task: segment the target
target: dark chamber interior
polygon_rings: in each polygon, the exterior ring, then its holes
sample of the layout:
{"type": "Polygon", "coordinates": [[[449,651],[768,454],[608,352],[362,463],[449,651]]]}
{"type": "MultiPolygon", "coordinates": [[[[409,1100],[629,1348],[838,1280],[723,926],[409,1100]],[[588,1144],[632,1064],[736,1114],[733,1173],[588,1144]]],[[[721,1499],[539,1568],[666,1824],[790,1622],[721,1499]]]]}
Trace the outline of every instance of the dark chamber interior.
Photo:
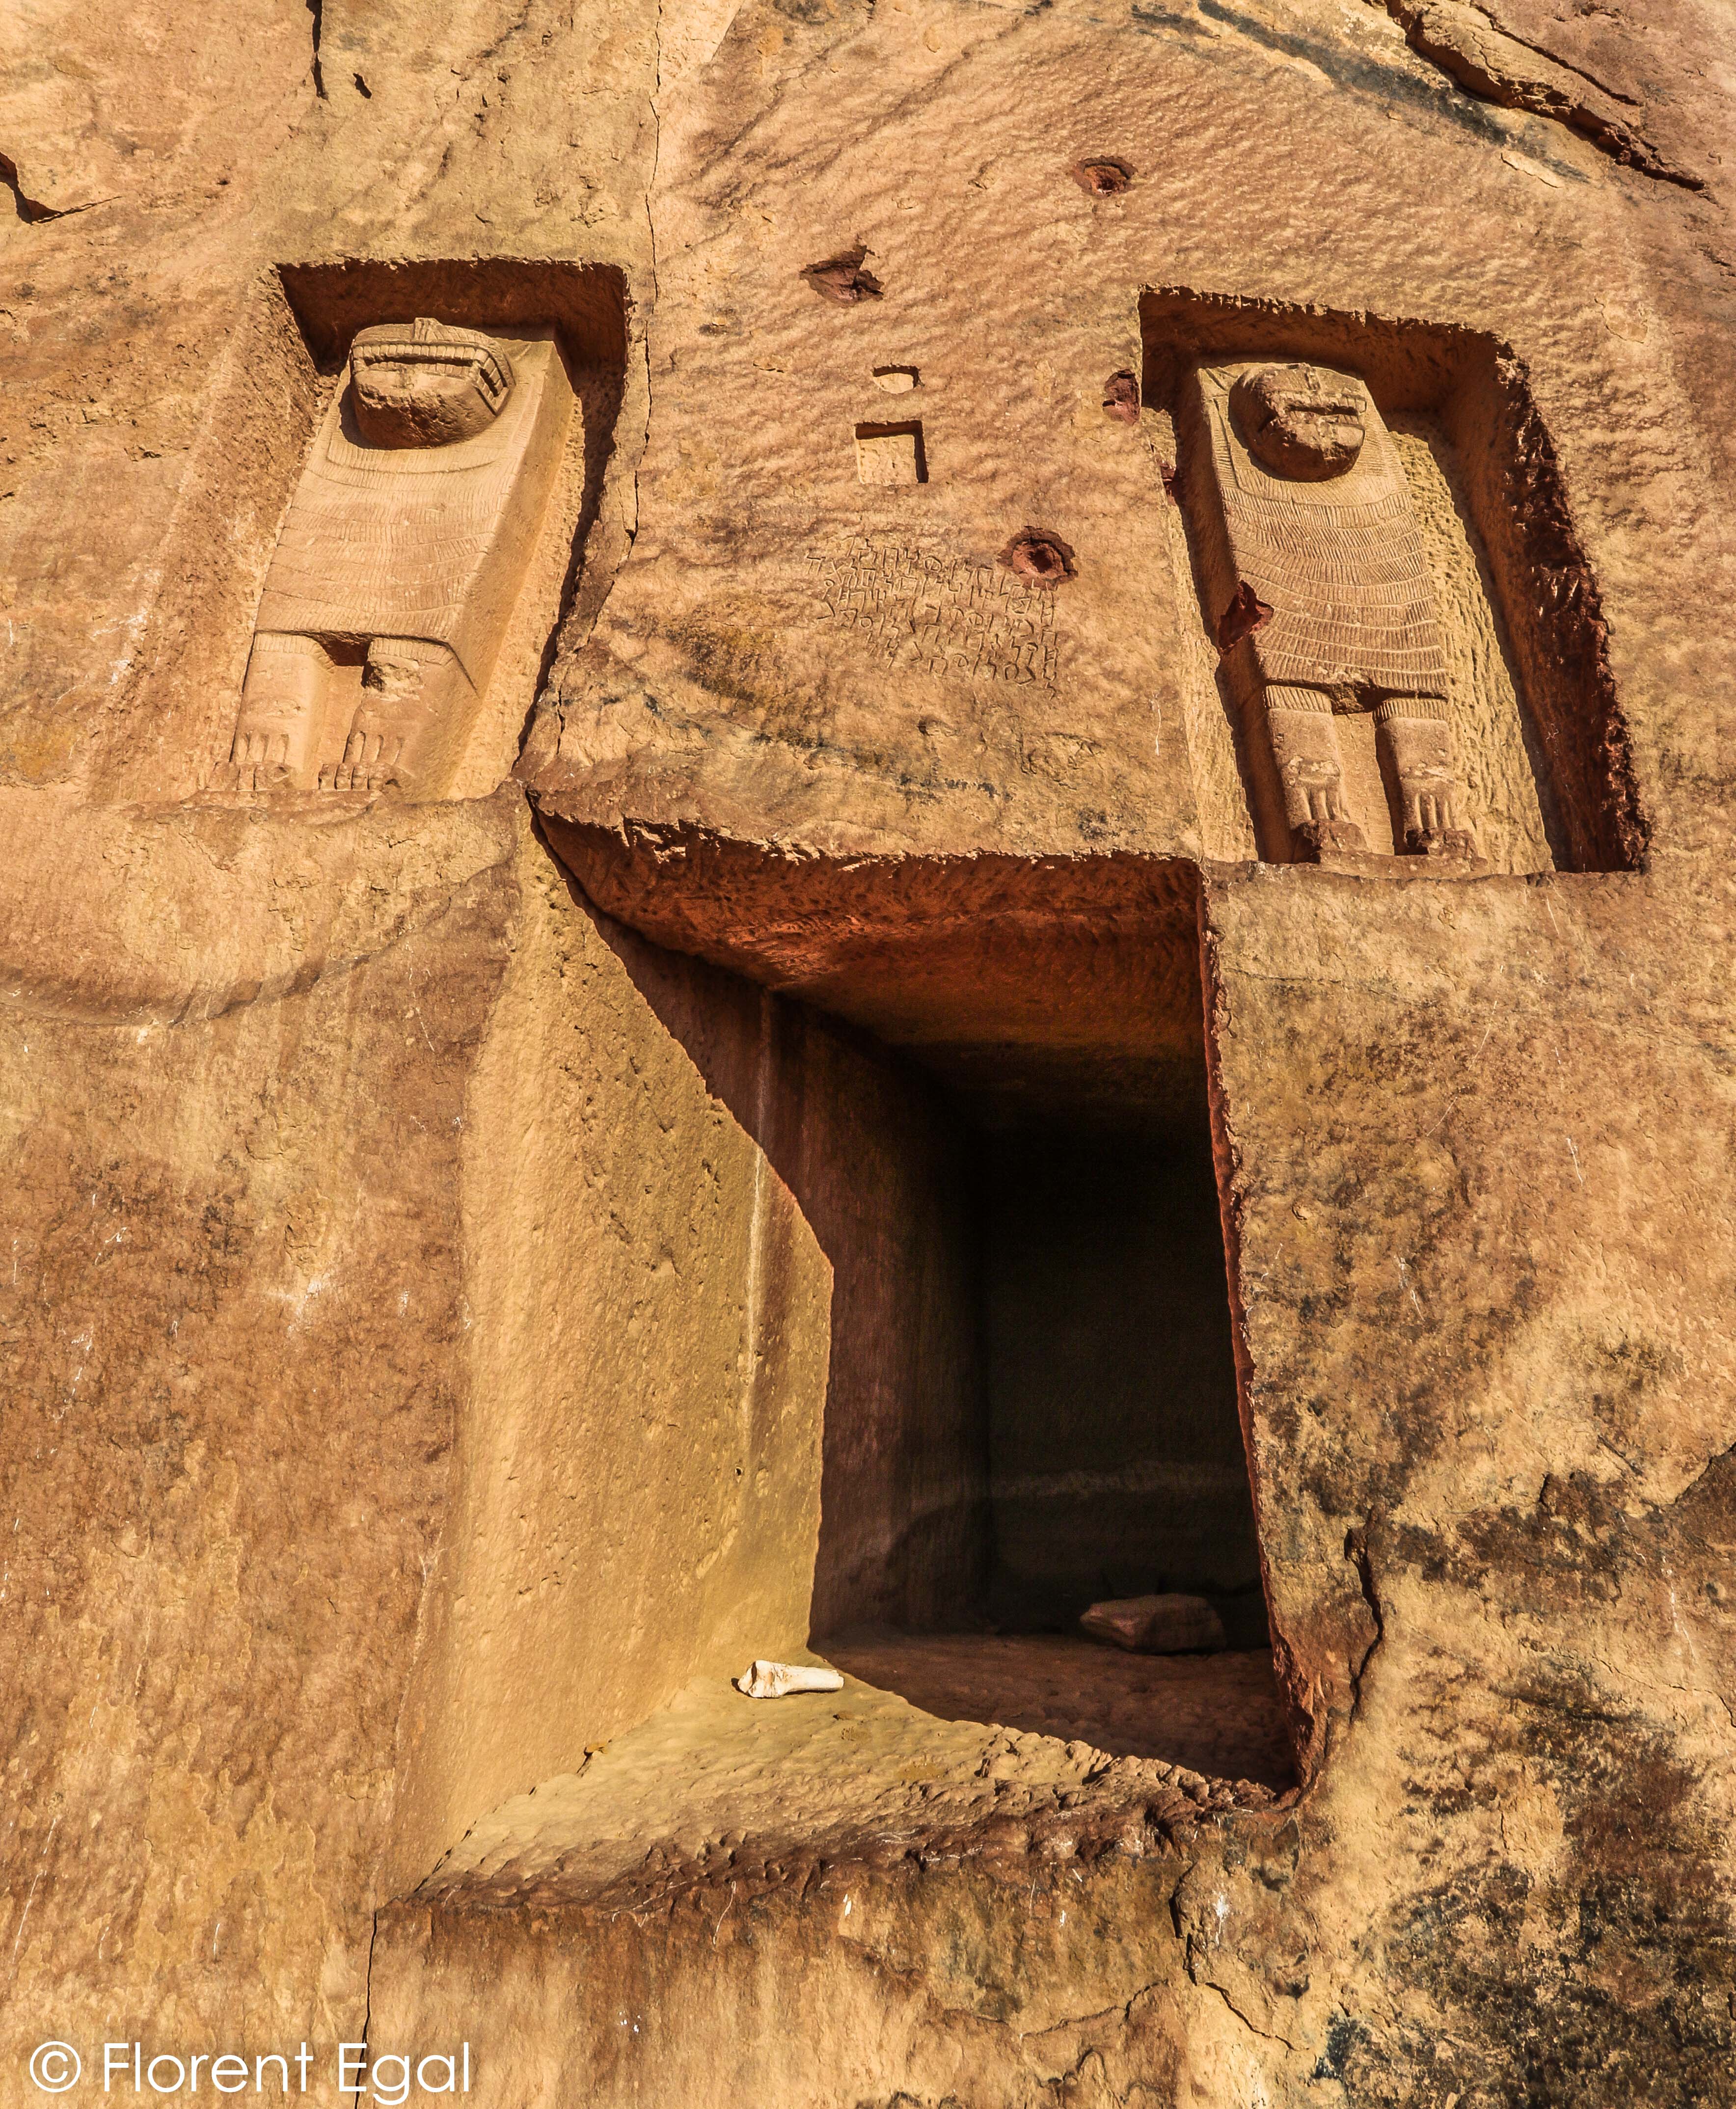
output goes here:
{"type": "Polygon", "coordinates": [[[852,1006],[907,1084],[896,1121],[877,1113],[856,1201],[876,1260],[872,1272],[837,1268],[813,1634],[838,1666],[936,1714],[1083,1739],[1114,1754],[1164,1758],[1205,1772],[1288,1784],[1291,1758],[1273,1673],[1237,1389],[1223,1235],[1213,1158],[1196,938],[1190,903],[1160,942],[1008,951],[937,996],[856,995],[852,1006]],[[1079,1614],[1096,1601],[1169,1592],[1205,1596],[1219,1614],[1225,1646],[1213,1654],[1132,1654],[1082,1634],[1079,1614]],[[876,1173],[877,1150],[897,1157],[896,1176],[876,1173]],[[904,1304],[885,1285],[894,1276],[911,1285],[904,1304]]]}
{"type": "Polygon", "coordinates": [[[550,824],[557,847],[595,900],[720,972],[694,987],[641,960],[638,973],[720,1099],[754,1136],[826,1264],[828,1353],[809,1639],[836,1666],[935,1715],[1085,1741],[1096,1750],[1283,1787],[1293,1780],[1292,1750],[1273,1664],[1240,1406],[1208,1081],[1196,869],[1143,856],[767,858],[696,834],[649,878],[616,833],[550,824]],[[1207,1598],[1223,1633],[1211,1652],[1138,1654],[1086,1636],[1079,1614],[1103,1599],[1169,1592],[1207,1598]]]}
{"type": "Polygon", "coordinates": [[[1071,1136],[1060,1128],[978,1135],[970,1152],[970,1190],[977,1259],[979,1343],[986,1408],[991,1565],[984,1609],[993,1624],[1019,1632],[1074,1631],[1079,1614],[1096,1600],[1175,1590],[1210,1597],[1233,1645],[1262,1646],[1268,1640],[1248,1477],[1241,1440],[1216,1189],[1202,1104],[1198,1131],[1166,1137],[1071,1136]]]}

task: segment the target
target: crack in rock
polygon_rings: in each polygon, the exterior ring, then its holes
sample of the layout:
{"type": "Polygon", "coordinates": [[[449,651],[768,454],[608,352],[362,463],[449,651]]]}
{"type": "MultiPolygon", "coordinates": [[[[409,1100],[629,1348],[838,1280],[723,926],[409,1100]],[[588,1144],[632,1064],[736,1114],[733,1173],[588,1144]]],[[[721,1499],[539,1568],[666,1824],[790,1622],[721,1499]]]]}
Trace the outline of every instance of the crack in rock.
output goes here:
{"type": "Polygon", "coordinates": [[[1695,191],[1704,189],[1704,180],[1675,165],[1622,115],[1616,105],[1632,102],[1603,87],[1577,67],[1508,32],[1485,11],[1459,0],[1377,0],[1404,29],[1411,48],[1470,93],[1487,102],[1551,120],[1580,134],[1616,162],[1650,177],[1695,191]]]}

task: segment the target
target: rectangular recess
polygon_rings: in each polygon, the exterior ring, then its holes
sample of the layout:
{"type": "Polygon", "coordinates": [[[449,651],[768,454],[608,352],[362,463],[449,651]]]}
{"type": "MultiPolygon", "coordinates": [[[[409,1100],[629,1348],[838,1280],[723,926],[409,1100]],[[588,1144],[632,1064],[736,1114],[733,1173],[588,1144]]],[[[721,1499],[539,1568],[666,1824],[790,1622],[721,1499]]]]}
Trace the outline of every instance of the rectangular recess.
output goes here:
{"type": "Polygon", "coordinates": [[[928,475],[922,425],[920,420],[859,422],[854,427],[859,480],[866,485],[908,485],[926,484],[928,475]]]}
{"type": "Polygon", "coordinates": [[[626,356],[627,303],[624,276],[617,267],[553,260],[489,258],[416,260],[374,259],[280,264],[276,273],[306,342],[323,371],[336,371],[357,330],[379,323],[406,323],[430,314],[447,323],[509,334],[522,326],[551,323],[570,362],[620,366],[626,356]]]}

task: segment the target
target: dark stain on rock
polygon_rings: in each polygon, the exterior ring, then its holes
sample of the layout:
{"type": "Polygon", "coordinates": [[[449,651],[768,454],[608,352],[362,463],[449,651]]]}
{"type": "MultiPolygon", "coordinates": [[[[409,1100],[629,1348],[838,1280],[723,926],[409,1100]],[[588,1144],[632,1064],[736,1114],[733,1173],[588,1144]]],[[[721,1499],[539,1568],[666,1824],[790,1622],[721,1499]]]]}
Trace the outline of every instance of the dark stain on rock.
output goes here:
{"type": "Polygon", "coordinates": [[[1033,585],[1051,589],[1076,576],[1077,570],[1073,549],[1052,533],[1027,526],[1012,538],[999,554],[997,562],[1033,585]]]}
{"type": "Polygon", "coordinates": [[[804,267],[800,274],[819,296],[835,305],[852,305],[868,299],[882,297],[883,289],[878,279],[863,268],[868,252],[865,245],[859,244],[825,260],[804,267]]]}
{"type": "Polygon", "coordinates": [[[1327,2025],[1326,2044],[1309,2077],[1313,2080],[1342,2081],[1348,2057],[1359,2044],[1368,2040],[1368,2030],[1341,2011],[1335,2014],[1327,2025]]]}
{"type": "Polygon", "coordinates": [[[1076,162],[1069,171],[1073,178],[1086,192],[1096,196],[1111,196],[1123,195],[1132,187],[1135,173],[1131,165],[1118,157],[1094,157],[1076,162]]]}
{"type": "MultiPolygon", "coordinates": [[[[1690,1815],[1697,1784],[1642,1722],[1614,1716],[1569,1681],[1556,1691],[1542,1687],[1476,1723],[1488,1756],[1521,1755],[1560,1804],[1575,1850],[1559,1874],[1546,1875],[1499,1858],[1466,1870],[1416,1899],[1392,1929],[1391,1961],[1413,1988],[1426,1990],[1453,2034],[1462,2030],[1481,2042],[1480,2099],[1497,2105],[1616,2101],[1662,2105],[1725,2100],[1732,2040],[1730,1932],[1720,1840],[1690,1815]]],[[[1353,2099],[1388,2100],[1398,2044],[1389,2039],[1349,2057],[1345,2078],[1353,2099]]],[[[1501,1795],[1472,1774],[1471,1798],[1493,1810],[1501,1795]]],[[[1432,2057],[1421,2044],[1403,2046],[1419,2064],[1432,2057]]]]}

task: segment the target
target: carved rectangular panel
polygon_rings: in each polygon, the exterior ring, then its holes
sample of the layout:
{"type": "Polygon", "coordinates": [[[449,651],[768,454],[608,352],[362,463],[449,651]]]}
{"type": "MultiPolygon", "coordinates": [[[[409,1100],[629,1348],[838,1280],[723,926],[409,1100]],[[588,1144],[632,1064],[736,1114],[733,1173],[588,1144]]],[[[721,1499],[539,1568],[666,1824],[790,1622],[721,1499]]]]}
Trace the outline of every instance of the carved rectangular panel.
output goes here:
{"type": "Polygon", "coordinates": [[[1358,374],[1313,364],[1260,359],[1194,368],[1182,386],[1179,416],[1191,462],[1186,490],[1199,549],[1208,617],[1240,713],[1268,855],[1410,852],[1465,860],[1475,856],[1475,838],[1448,705],[1449,679],[1439,612],[1404,469],[1377,407],[1358,374]]]}
{"type": "Polygon", "coordinates": [[[894,424],[860,423],[855,431],[858,476],[863,484],[915,485],[928,480],[921,426],[919,421],[894,424]]]}
{"type": "Polygon", "coordinates": [[[1487,334],[1453,325],[1395,321],[1176,289],[1142,296],[1144,401],[1178,507],[1171,547],[1180,578],[1191,576],[1202,617],[1196,700],[1187,719],[1190,758],[1209,856],[1360,860],[1426,851],[1411,871],[1630,869],[1643,862],[1647,841],[1594,580],[1574,534],[1559,470],[1521,360],[1487,334]]]}
{"type": "Polygon", "coordinates": [[[346,377],[325,414],[282,531],[261,598],[227,776],[233,788],[400,791],[414,797],[438,797],[450,779],[483,695],[543,519],[572,415],[573,399],[550,325],[508,336],[422,319],[360,331],[353,342],[346,377]]]}

